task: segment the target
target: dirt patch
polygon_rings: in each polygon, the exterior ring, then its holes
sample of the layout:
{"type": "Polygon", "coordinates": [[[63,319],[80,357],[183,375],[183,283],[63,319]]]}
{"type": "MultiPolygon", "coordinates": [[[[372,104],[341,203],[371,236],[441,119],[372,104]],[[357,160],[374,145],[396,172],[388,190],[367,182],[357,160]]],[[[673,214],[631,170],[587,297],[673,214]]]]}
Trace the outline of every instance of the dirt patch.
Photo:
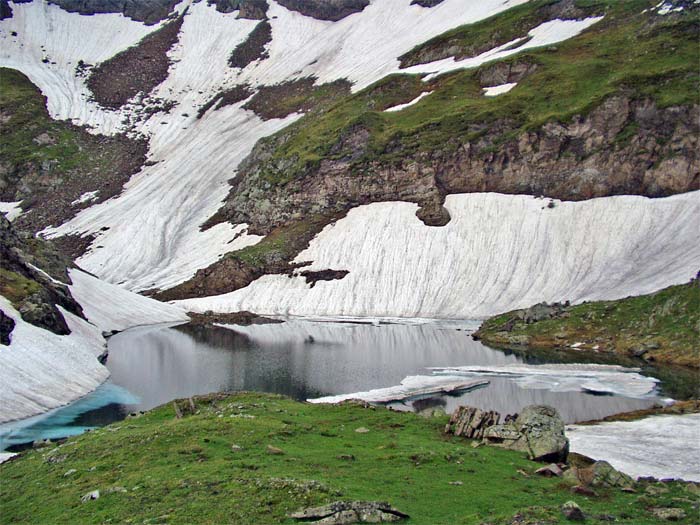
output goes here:
{"type": "Polygon", "coordinates": [[[197,119],[200,119],[205,113],[211,109],[217,110],[228,105],[235,104],[247,98],[253,94],[253,91],[246,85],[241,85],[222,92],[216,95],[206,103],[198,109],[197,115],[197,119]]]}
{"type": "Polygon", "coordinates": [[[319,20],[336,21],[340,20],[354,13],[360,12],[370,4],[369,0],[278,0],[278,3],[288,9],[319,20]]]}
{"type": "Polygon", "coordinates": [[[185,14],[185,13],[145,37],[136,45],[127,49],[95,67],[91,72],[87,80],[87,86],[91,91],[96,102],[105,108],[117,109],[123,106],[132,98],[139,93],[147,94],[154,88],[166,79],[171,62],[167,55],[169,51],[177,42],[185,14]]]}
{"type": "Polygon", "coordinates": [[[312,285],[309,287],[313,288],[318,281],[327,281],[340,280],[344,278],[349,274],[349,270],[339,270],[325,269],[327,270],[313,271],[303,271],[299,274],[305,278],[307,284],[312,285]]]}
{"type": "Polygon", "coordinates": [[[351,84],[342,78],[331,83],[316,85],[314,76],[300,79],[271,86],[264,86],[260,88],[252,99],[242,107],[253,111],[264,120],[276,118],[283,118],[292,113],[318,110],[337,100],[349,95],[351,84]]]}
{"type": "Polygon", "coordinates": [[[143,22],[147,25],[153,25],[168,17],[180,0],[62,0],[49,0],[50,3],[57,5],[66,11],[83,15],[90,15],[104,13],[121,13],[133,20],[143,22]]]}
{"type": "Polygon", "coordinates": [[[263,60],[269,56],[266,49],[266,45],[272,41],[272,32],[270,23],[265,19],[258,24],[248,36],[245,41],[238,45],[232,52],[229,58],[229,66],[236,68],[244,68],[251,63],[257,60],[263,60]]]}
{"type": "Polygon", "coordinates": [[[223,13],[230,13],[237,10],[239,11],[238,18],[263,20],[266,16],[269,6],[266,0],[209,0],[209,5],[215,4],[216,10],[223,13]]]}
{"type": "Polygon", "coordinates": [[[283,323],[284,321],[265,317],[246,311],[240,311],[242,312],[222,313],[206,312],[202,313],[188,312],[190,319],[190,325],[199,325],[230,324],[244,326],[264,324],[276,324],[283,323]]]}

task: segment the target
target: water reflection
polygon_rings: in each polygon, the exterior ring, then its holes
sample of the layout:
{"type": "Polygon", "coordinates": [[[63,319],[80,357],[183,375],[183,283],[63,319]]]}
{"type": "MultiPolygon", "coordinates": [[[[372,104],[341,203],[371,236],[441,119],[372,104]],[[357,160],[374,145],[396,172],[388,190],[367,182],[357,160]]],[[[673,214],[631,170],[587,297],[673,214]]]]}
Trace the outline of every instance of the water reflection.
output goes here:
{"type": "MultiPolygon", "coordinates": [[[[224,390],[252,390],[278,393],[301,399],[362,391],[396,385],[408,375],[428,374],[427,367],[471,365],[499,365],[524,362],[525,358],[491,349],[472,339],[469,332],[438,325],[373,325],[291,320],[286,323],[229,328],[182,325],[175,328],[151,327],[119,334],[111,340],[108,363],[113,381],[142,398],[138,409],[148,409],[178,397],[224,390]]],[[[505,378],[489,378],[491,384],[486,388],[443,398],[445,410],[449,412],[462,403],[507,413],[517,412],[529,404],[548,404],[556,407],[567,421],[596,418],[615,413],[649,406],[653,401],[575,392],[552,392],[548,390],[524,389],[505,378]]],[[[542,359],[527,358],[528,364],[543,363],[542,359]]],[[[411,402],[396,408],[413,409],[411,402]]]]}
{"type": "MultiPolygon", "coordinates": [[[[432,324],[384,324],[380,325],[292,320],[283,323],[235,328],[161,325],[136,328],[110,338],[107,365],[111,373],[110,382],[79,402],[39,417],[0,426],[0,450],[17,443],[76,434],[86,429],[122,419],[130,412],[149,409],[174,399],[213,392],[249,390],[283,394],[302,400],[309,398],[348,393],[398,385],[405,376],[430,374],[425,368],[473,365],[501,365],[526,362],[532,364],[557,361],[523,356],[493,350],[472,339],[469,330],[458,330],[454,323],[432,324]]],[[[489,386],[455,396],[440,396],[394,405],[401,410],[423,410],[440,407],[449,413],[462,403],[513,414],[529,404],[547,404],[556,407],[567,422],[598,418],[614,413],[648,407],[655,399],[632,399],[619,396],[599,396],[576,392],[552,392],[548,390],[523,389],[508,379],[493,377],[489,386]]]]}

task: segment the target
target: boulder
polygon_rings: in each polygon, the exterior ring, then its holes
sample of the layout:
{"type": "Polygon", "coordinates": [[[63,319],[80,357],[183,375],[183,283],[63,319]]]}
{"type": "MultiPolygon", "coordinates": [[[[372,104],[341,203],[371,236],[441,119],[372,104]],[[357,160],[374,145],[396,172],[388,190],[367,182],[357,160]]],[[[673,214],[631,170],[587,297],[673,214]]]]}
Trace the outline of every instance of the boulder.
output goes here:
{"type": "Polygon", "coordinates": [[[562,513],[567,520],[574,521],[585,521],[585,516],[582,510],[576,503],[572,501],[568,501],[562,505],[561,509],[562,513]]]}
{"type": "Polygon", "coordinates": [[[546,466],[540,468],[535,471],[535,474],[546,477],[561,477],[563,474],[563,470],[556,464],[553,463],[546,466]]]}
{"type": "Polygon", "coordinates": [[[482,439],[487,428],[499,423],[500,419],[500,414],[495,411],[483,411],[477,408],[468,406],[460,406],[453,413],[448,423],[445,428],[445,433],[451,433],[455,435],[470,439],[482,439]]]}
{"type": "Polygon", "coordinates": [[[601,487],[629,489],[635,484],[634,480],[629,476],[616,470],[607,461],[596,461],[589,465],[581,464],[575,465],[571,462],[571,467],[564,473],[564,478],[573,483],[580,484],[586,487],[601,487]]]}
{"type": "Polygon", "coordinates": [[[408,515],[396,509],[387,503],[381,502],[347,501],[338,501],[327,505],[303,509],[288,515],[289,518],[306,521],[315,520],[310,523],[321,523],[325,525],[342,525],[360,523],[372,523],[395,522],[408,518],[408,515]]]}
{"type": "Polygon", "coordinates": [[[490,426],[484,433],[484,439],[490,444],[501,446],[505,448],[526,452],[529,458],[536,461],[565,462],[568,454],[569,446],[569,441],[565,434],[564,422],[553,407],[532,405],[525,408],[514,421],[504,424],[490,426]]]}

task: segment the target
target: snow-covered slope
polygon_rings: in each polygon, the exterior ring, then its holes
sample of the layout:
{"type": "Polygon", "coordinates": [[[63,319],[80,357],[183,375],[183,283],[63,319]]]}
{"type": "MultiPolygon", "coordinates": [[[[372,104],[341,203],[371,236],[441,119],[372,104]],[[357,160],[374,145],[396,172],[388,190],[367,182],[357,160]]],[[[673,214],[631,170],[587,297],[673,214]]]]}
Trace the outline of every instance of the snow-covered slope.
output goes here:
{"type": "Polygon", "coordinates": [[[325,228],[295,260],[313,262],[303,270],[349,270],[349,274],[341,280],[318,282],[311,288],[303,277],[265,276],[243,289],[222,296],[185,300],[178,303],[189,311],[229,311],[248,310],[268,314],[479,318],[544,301],[575,301],[611,299],[651,292],[663,287],[688,281],[700,266],[700,230],[696,227],[700,211],[700,191],[662,199],[626,196],[602,198],[581,202],[558,202],[550,209],[549,201],[532,197],[491,194],[448,195],[445,205],[453,219],[444,227],[427,227],[415,217],[416,205],[405,203],[376,203],[351,210],[347,217],[325,228]]]}
{"type": "Polygon", "coordinates": [[[669,478],[679,478],[690,481],[700,482],[700,413],[686,415],[659,415],[636,421],[622,422],[611,422],[585,426],[573,425],[567,428],[567,434],[571,443],[571,450],[599,460],[608,461],[616,468],[634,477],[645,476],[653,476],[660,479],[669,478]]]}
{"type": "MultiPolygon", "coordinates": [[[[172,62],[167,80],[154,90],[152,97],[178,102],[168,114],[158,113],[133,128],[150,136],[150,160],[159,163],[145,168],[129,182],[123,195],[82,211],[73,221],[47,232],[50,236],[90,233],[96,235],[95,248],[78,261],[82,267],[101,278],[134,290],[170,287],[191,277],[197,269],[210,265],[224,253],[259,241],[257,236],[241,235],[246,226],[221,224],[202,233],[200,226],[217,210],[228,191],[228,181],[257,140],[290,124],[298,115],[264,122],[251,112],[241,108],[244,102],[206,113],[201,120],[196,119],[197,110],[221,90],[240,84],[271,85],[294,78],[316,76],[318,84],[344,78],[353,82],[356,91],[399,69],[398,57],[416,45],[455,26],[478,21],[525,2],[521,0],[489,0],[478,2],[447,0],[430,9],[411,4],[410,0],[381,0],[337,22],[320,21],[286,9],[271,0],[268,15],[272,30],[267,59],[255,61],[244,69],[227,67],[228,54],[249,35],[258,21],[235,18],[237,13],[222,14],[204,2],[179,4],[178,11],[188,8],[177,44],[168,55],[172,62]]],[[[90,102],[84,80],[74,70],[80,61],[97,64],[138,41],[155,28],[110,13],[84,17],[38,0],[25,4],[12,4],[14,17],[0,22],[0,64],[21,70],[46,93],[51,116],[93,126],[95,131],[109,134],[123,129],[122,120],[137,110],[128,106],[119,111],[105,110],[90,102]]],[[[562,30],[559,23],[527,43],[529,47],[572,36],[589,25],[589,21],[562,30]]],[[[469,68],[491,58],[481,57],[469,68]]]]}
{"type": "Polygon", "coordinates": [[[107,369],[100,364],[97,358],[104,350],[104,341],[98,328],[64,310],[62,313],[72,333],[66,336],[60,336],[23,321],[20,315],[5,298],[0,297],[0,307],[4,313],[13,319],[15,323],[10,346],[0,345],[0,423],[36,414],[63,405],[88,393],[101,384],[109,375],[107,369]]]}

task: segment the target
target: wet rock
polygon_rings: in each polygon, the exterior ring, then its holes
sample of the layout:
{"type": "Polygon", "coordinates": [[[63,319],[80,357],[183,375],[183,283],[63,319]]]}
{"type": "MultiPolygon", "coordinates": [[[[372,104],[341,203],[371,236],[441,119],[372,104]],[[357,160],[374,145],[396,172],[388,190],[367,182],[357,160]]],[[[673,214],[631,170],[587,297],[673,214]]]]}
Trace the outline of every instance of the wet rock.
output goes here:
{"type": "Polygon", "coordinates": [[[532,405],[525,408],[512,423],[492,426],[485,430],[484,437],[489,444],[501,446],[505,448],[526,452],[529,458],[536,461],[547,461],[564,462],[568,456],[569,442],[564,433],[564,422],[553,407],[532,405]]]}
{"type": "Polygon", "coordinates": [[[100,495],[100,491],[99,490],[95,490],[90,492],[89,492],[82,496],[81,498],[81,502],[85,503],[86,502],[99,499],[100,495]]]}
{"type": "Polygon", "coordinates": [[[653,515],[657,518],[661,520],[672,521],[678,521],[683,519],[687,516],[684,510],[680,508],[652,508],[651,511],[653,515]]]}
{"type": "Polygon", "coordinates": [[[409,516],[388,504],[383,502],[347,501],[340,501],[322,506],[303,509],[288,515],[288,517],[299,520],[310,521],[314,523],[322,523],[328,525],[341,525],[359,523],[369,523],[396,522],[408,518],[409,516]]]}
{"type": "Polygon", "coordinates": [[[585,521],[585,516],[582,510],[576,503],[572,501],[568,501],[562,505],[561,509],[562,513],[567,520],[574,521],[585,521]]]}
{"type": "Polygon", "coordinates": [[[469,439],[480,439],[484,437],[484,433],[488,427],[498,424],[500,420],[500,414],[495,411],[483,411],[477,408],[468,406],[461,406],[454,411],[448,423],[445,428],[445,433],[449,433],[469,439]]]}

